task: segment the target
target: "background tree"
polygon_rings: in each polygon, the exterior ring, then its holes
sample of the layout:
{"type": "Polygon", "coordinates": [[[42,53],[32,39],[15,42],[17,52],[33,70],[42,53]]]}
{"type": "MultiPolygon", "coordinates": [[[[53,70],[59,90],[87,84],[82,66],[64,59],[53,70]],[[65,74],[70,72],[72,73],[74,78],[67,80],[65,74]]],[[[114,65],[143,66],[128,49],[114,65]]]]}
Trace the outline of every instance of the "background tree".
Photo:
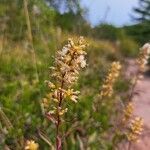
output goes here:
{"type": "Polygon", "coordinates": [[[134,8],[135,9],[133,9],[136,15],[134,18],[136,21],[141,22],[146,21],[150,21],[150,0],[139,0],[139,6],[134,8]]]}
{"type": "Polygon", "coordinates": [[[76,13],[76,12],[80,11],[81,7],[80,6],[80,0],[45,0],[49,5],[49,6],[54,8],[55,9],[60,12],[61,11],[68,12],[72,12],[76,13]]]}
{"type": "Polygon", "coordinates": [[[125,26],[124,29],[126,30],[127,34],[128,34],[139,43],[142,44],[146,43],[144,42],[149,42],[150,38],[150,27],[149,29],[150,23],[150,0],[139,0],[139,6],[134,8],[133,11],[134,11],[134,15],[131,16],[133,20],[137,22],[137,24],[130,26],[125,26]]]}

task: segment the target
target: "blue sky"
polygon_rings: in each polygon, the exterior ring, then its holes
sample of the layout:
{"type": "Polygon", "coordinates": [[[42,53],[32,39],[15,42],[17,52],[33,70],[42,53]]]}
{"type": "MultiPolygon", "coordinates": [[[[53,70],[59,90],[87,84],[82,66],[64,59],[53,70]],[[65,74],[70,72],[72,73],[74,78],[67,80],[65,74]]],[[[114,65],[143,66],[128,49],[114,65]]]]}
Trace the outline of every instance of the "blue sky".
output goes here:
{"type": "Polygon", "coordinates": [[[114,25],[119,26],[131,24],[135,24],[134,23],[131,18],[130,15],[133,14],[133,10],[132,12],[133,7],[138,6],[138,0],[82,0],[81,3],[81,4],[83,7],[87,7],[89,11],[88,12],[88,21],[89,19],[93,26],[101,22],[105,22],[110,23],[114,25]]]}

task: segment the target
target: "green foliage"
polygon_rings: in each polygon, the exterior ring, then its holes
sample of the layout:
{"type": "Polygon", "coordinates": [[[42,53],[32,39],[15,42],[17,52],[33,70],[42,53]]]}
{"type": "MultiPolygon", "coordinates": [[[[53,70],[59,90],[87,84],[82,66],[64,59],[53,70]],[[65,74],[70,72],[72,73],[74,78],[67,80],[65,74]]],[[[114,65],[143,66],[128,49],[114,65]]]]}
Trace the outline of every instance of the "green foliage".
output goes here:
{"type": "Polygon", "coordinates": [[[119,36],[120,30],[119,29],[112,25],[106,24],[103,24],[99,25],[100,26],[94,28],[93,35],[95,37],[99,39],[106,39],[112,41],[116,41],[118,38],[118,34],[119,36]]]}
{"type": "Polygon", "coordinates": [[[147,42],[149,42],[150,38],[150,27],[149,29],[150,23],[150,1],[148,0],[139,0],[139,6],[134,8],[133,10],[134,10],[135,15],[133,15],[133,19],[138,22],[137,24],[130,26],[125,26],[124,28],[127,34],[131,36],[135,41],[141,44],[143,44],[147,42]]]}
{"type": "MultiPolygon", "coordinates": [[[[0,26],[2,28],[2,32],[5,33],[5,36],[10,39],[13,40],[19,40],[26,39],[26,34],[27,25],[25,15],[24,6],[23,1],[16,0],[12,1],[11,0],[7,0],[3,2],[0,3],[2,4],[0,7],[1,7],[0,16],[2,18],[2,22],[0,26]],[[14,26],[15,24],[15,28],[14,26]]],[[[30,0],[32,1],[28,1],[28,7],[30,14],[31,26],[33,30],[31,31],[34,33],[35,37],[39,35],[40,34],[46,34],[51,26],[52,26],[54,17],[55,17],[55,12],[54,10],[49,8],[42,0],[30,0]]]]}
{"type": "Polygon", "coordinates": [[[146,21],[150,21],[150,1],[148,0],[139,0],[139,7],[136,7],[133,9],[136,14],[136,16],[134,18],[135,20],[141,22],[146,21]]]}
{"type": "Polygon", "coordinates": [[[150,21],[146,21],[132,26],[125,26],[124,28],[127,34],[133,38],[137,43],[143,44],[150,41],[150,30],[149,25],[150,27],[150,21]]]}
{"type": "Polygon", "coordinates": [[[120,49],[122,54],[127,57],[133,57],[137,56],[138,52],[138,47],[137,43],[130,38],[125,37],[121,39],[120,42],[120,49]]]}

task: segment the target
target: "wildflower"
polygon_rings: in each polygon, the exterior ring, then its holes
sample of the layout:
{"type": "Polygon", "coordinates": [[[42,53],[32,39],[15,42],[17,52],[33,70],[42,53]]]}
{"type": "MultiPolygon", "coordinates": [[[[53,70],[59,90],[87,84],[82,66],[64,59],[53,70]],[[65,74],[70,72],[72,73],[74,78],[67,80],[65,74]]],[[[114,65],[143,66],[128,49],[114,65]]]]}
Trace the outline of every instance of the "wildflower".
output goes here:
{"type": "Polygon", "coordinates": [[[47,98],[43,98],[42,103],[42,104],[45,109],[49,107],[49,100],[47,98]]]}
{"type": "Polygon", "coordinates": [[[145,69],[145,67],[148,62],[150,51],[150,44],[148,43],[144,44],[144,46],[140,49],[140,53],[138,58],[137,61],[137,62],[139,66],[140,71],[143,72],[145,69]]]}
{"type": "Polygon", "coordinates": [[[68,111],[68,108],[62,109],[60,106],[59,109],[59,115],[61,116],[68,111]]]}
{"type": "Polygon", "coordinates": [[[81,55],[77,60],[78,64],[79,63],[81,67],[82,68],[86,67],[86,61],[84,57],[84,55],[81,55]]]}
{"type": "Polygon", "coordinates": [[[65,96],[68,97],[68,98],[76,103],[78,98],[78,94],[81,92],[77,91],[73,91],[73,89],[67,89],[69,90],[65,91],[65,96]]]}
{"type": "Polygon", "coordinates": [[[70,49],[66,46],[65,45],[62,49],[62,53],[61,51],[62,56],[65,56],[69,50],[70,49]]]}
{"type": "Polygon", "coordinates": [[[103,85],[102,86],[101,92],[100,93],[100,97],[108,97],[106,96],[111,97],[113,93],[113,85],[116,80],[118,77],[120,73],[121,66],[119,62],[113,62],[111,65],[111,67],[109,71],[108,70],[108,75],[107,75],[103,85]]]}
{"type": "Polygon", "coordinates": [[[130,141],[136,141],[134,142],[138,141],[138,139],[141,134],[143,130],[143,119],[139,117],[137,117],[133,120],[132,121],[129,129],[129,133],[127,133],[127,139],[130,141]]]}
{"type": "Polygon", "coordinates": [[[36,142],[32,140],[27,140],[25,147],[25,150],[38,150],[39,146],[39,144],[38,143],[34,143],[36,142]]]}
{"type": "Polygon", "coordinates": [[[54,85],[55,84],[49,81],[44,81],[49,85],[47,86],[51,89],[55,89],[57,87],[54,85]]]}
{"type": "Polygon", "coordinates": [[[133,113],[133,108],[134,110],[133,105],[130,101],[125,108],[124,111],[124,113],[123,122],[127,122],[131,117],[133,113]]]}
{"type": "Polygon", "coordinates": [[[86,53],[83,49],[87,46],[86,45],[84,42],[83,37],[81,37],[78,41],[78,42],[76,45],[71,38],[68,40],[68,44],[63,47],[61,51],[60,49],[56,54],[55,62],[55,66],[54,67],[50,67],[51,71],[51,74],[54,79],[55,83],[54,83],[50,81],[46,81],[47,84],[51,91],[49,95],[50,95],[47,99],[45,98],[43,99],[43,103],[47,108],[49,100],[57,103],[61,103],[64,98],[68,98],[75,102],[77,102],[79,92],[74,90],[70,88],[78,79],[78,77],[80,69],[85,67],[86,66],[86,62],[85,57],[86,53]]]}
{"type": "MultiPolygon", "coordinates": [[[[50,90],[50,92],[47,97],[43,99],[43,102],[42,102],[45,107],[46,115],[48,119],[55,123],[57,131],[57,136],[55,136],[61,140],[61,136],[59,132],[59,128],[60,124],[62,121],[62,115],[64,115],[68,110],[68,109],[64,103],[66,99],[67,100],[69,99],[72,101],[76,103],[78,99],[79,91],[73,91],[75,90],[71,87],[77,82],[79,75],[80,70],[86,66],[86,58],[85,60],[86,52],[85,53],[84,49],[86,46],[83,37],[80,37],[77,43],[74,43],[72,39],[69,39],[67,44],[62,48],[62,50],[57,51],[55,59],[54,67],[50,67],[51,73],[51,78],[52,76],[54,82],[48,81],[46,81],[47,84],[50,90]]],[[[56,149],[59,149],[59,145],[57,141],[56,144],[57,146],[56,149]]]]}

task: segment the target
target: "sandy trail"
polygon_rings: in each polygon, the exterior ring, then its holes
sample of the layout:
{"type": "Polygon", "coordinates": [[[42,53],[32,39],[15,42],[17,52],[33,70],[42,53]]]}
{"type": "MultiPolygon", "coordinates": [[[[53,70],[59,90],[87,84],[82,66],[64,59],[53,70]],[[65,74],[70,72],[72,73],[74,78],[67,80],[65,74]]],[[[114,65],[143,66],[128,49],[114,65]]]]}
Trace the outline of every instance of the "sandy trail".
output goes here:
{"type": "MultiPolygon", "coordinates": [[[[144,78],[140,80],[137,84],[135,88],[135,91],[138,91],[139,94],[134,96],[132,100],[133,100],[134,108],[135,106],[134,115],[135,115],[143,118],[144,122],[144,130],[142,135],[138,143],[135,143],[131,144],[130,150],[150,150],[150,75],[149,77],[145,75],[144,74],[144,78]]],[[[131,77],[136,74],[137,70],[138,70],[136,65],[135,60],[128,60],[128,67],[126,72],[126,76],[131,77]]],[[[127,145],[121,150],[125,149],[127,150],[128,145],[127,145]]]]}

